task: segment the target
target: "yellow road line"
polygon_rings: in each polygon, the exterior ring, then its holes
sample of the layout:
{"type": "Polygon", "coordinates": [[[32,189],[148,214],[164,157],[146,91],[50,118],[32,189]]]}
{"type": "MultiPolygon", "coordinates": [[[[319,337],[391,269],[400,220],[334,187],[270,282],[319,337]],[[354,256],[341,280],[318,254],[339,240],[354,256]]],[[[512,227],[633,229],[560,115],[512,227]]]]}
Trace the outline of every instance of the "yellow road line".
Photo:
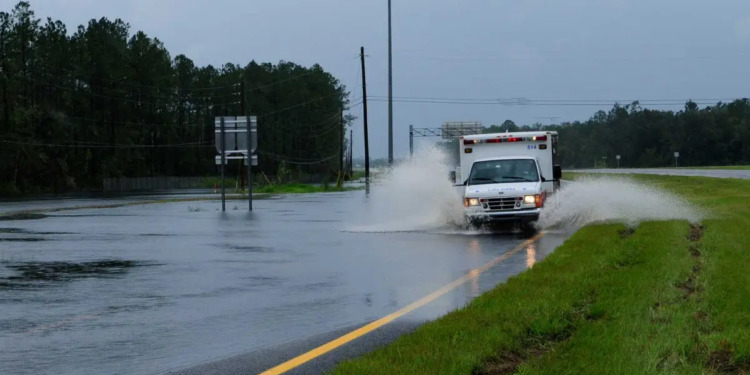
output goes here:
{"type": "Polygon", "coordinates": [[[511,250],[479,267],[470,271],[469,273],[422,298],[388,315],[316,348],[287,361],[261,373],[261,375],[276,375],[281,374],[299,366],[313,359],[329,352],[381,327],[406,314],[431,302],[470,280],[476,279],[482,273],[502,262],[506,260],[519,251],[523,249],[543,236],[545,232],[541,232],[520,244],[511,250]]]}

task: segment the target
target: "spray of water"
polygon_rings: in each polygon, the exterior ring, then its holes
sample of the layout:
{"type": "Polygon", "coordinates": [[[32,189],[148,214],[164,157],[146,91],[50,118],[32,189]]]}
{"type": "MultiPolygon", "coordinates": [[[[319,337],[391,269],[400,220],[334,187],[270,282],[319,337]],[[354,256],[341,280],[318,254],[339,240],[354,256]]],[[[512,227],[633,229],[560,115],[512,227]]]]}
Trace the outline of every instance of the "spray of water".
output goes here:
{"type": "Polygon", "coordinates": [[[445,153],[436,147],[425,147],[418,150],[413,157],[384,172],[374,180],[367,201],[368,208],[359,222],[348,229],[355,231],[389,232],[404,231],[424,231],[447,227],[463,222],[463,208],[459,192],[448,179],[449,167],[445,153]]]}
{"type": "MultiPolygon", "coordinates": [[[[362,213],[346,227],[346,231],[373,232],[438,231],[448,233],[472,234],[478,231],[465,231],[461,193],[448,179],[448,173],[452,168],[445,153],[440,148],[427,146],[418,150],[413,157],[378,175],[372,183],[370,194],[366,197],[366,208],[358,210],[362,213]]],[[[572,229],[596,222],[621,222],[635,227],[640,221],[682,219],[697,223],[704,217],[703,213],[675,195],[652,186],[641,184],[623,177],[593,177],[566,184],[547,200],[537,225],[541,230],[572,229]]]]}
{"type": "Polygon", "coordinates": [[[542,229],[565,227],[579,227],[590,223],[611,221],[624,223],[630,226],[636,226],[640,221],[682,219],[697,223],[704,216],[700,211],[682,199],[670,193],[652,186],[643,185],[623,177],[595,177],[566,184],[547,201],[537,224],[542,229]]]}

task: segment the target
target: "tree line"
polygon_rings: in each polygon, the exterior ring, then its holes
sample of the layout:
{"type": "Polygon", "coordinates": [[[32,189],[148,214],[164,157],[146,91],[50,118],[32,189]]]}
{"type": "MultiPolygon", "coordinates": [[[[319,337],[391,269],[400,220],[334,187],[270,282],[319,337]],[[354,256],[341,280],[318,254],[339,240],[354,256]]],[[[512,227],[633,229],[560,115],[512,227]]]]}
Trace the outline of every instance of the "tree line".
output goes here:
{"type": "Polygon", "coordinates": [[[701,108],[693,101],[687,101],[683,109],[679,111],[667,111],[642,108],[637,101],[626,105],[615,104],[608,112],[598,111],[588,120],[546,125],[538,124],[519,126],[509,120],[485,129],[487,133],[511,131],[553,130],[559,133],[559,152],[563,168],[613,167],[617,165],[616,156],[621,155],[620,167],[662,167],[675,165],[675,152],[679,153],[679,166],[704,166],[750,164],[750,100],[745,98],[701,108]]]}
{"type": "Polygon", "coordinates": [[[21,1],[9,12],[0,12],[0,192],[27,192],[73,188],[96,188],[105,177],[180,176],[198,176],[216,174],[214,136],[214,117],[224,115],[257,115],[259,125],[259,172],[270,175],[299,173],[325,175],[338,170],[341,135],[351,118],[341,118],[349,103],[345,86],[320,66],[304,67],[284,60],[276,64],[251,61],[244,66],[228,63],[221,66],[198,66],[184,54],[172,57],[162,42],[139,31],[131,34],[129,24],[122,20],[94,19],[70,32],[60,20],[37,19],[28,2],[21,1]]]}

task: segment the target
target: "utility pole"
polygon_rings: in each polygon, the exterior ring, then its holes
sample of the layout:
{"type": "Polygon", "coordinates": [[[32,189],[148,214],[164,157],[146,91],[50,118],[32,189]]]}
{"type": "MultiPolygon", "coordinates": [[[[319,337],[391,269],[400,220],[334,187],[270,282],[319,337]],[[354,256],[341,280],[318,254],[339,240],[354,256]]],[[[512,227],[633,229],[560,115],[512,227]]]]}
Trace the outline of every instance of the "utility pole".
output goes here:
{"type": "Polygon", "coordinates": [[[369,174],[369,152],[368,129],[367,102],[366,84],[365,61],[364,47],[361,47],[361,53],[360,55],[361,59],[362,75],[363,111],[364,135],[365,161],[365,168],[366,190],[369,194],[369,187],[370,183],[369,174]]]}
{"type": "Polygon", "coordinates": [[[349,146],[349,170],[348,172],[350,179],[353,175],[353,131],[354,130],[350,129],[349,146]]]}
{"type": "Polygon", "coordinates": [[[393,108],[392,85],[392,49],[391,26],[391,0],[388,0],[388,145],[389,165],[393,165],[393,108]]]}
{"type": "Polygon", "coordinates": [[[338,184],[340,186],[344,179],[344,139],[345,141],[344,134],[344,113],[342,108],[340,119],[341,124],[340,125],[340,135],[339,170],[339,180],[338,184]]]}
{"type": "MultiPolygon", "coordinates": [[[[247,156],[247,176],[248,198],[248,205],[249,211],[253,211],[253,191],[252,164],[252,136],[251,132],[252,124],[252,120],[250,116],[246,116],[247,122],[246,128],[247,156]]],[[[257,132],[256,135],[257,138],[257,132]]]]}
{"type": "Polygon", "coordinates": [[[409,132],[409,141],[410,153],[410,157],[413,157],[413,137],[414,129],[413,125],[410,125],[409,132]]]}

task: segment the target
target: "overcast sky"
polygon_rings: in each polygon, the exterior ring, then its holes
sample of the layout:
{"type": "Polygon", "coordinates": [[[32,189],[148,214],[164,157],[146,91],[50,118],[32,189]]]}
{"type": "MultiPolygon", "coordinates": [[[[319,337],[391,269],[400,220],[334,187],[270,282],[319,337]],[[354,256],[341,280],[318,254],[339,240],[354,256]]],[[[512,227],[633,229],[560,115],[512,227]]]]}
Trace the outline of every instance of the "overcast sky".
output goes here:
{"type": "MultiPolygon", "coordinates": [[[[394,103],[394,150],[397,158],[408,153],[408,126],[439,127],[443,121],[481,121],[487,126],[509,119],[521,124],[584,120],[600,109],[609,110],[614,100],[656,100],[663,105],[665,100],[708,99],[730,99],[750,96],[750,0],[568,0],[564,1],[504,0],[393,0],[393,97],[512,100],[526,97],[527,105],[474,104],[394,103]],[[573,100],[566,103],[541,104],[538,100],[573,100]],[[583,101],[602,100],[602,104],[592,105],[583,101]]],[[[72,30],[94,17],[121,18],[131,24],[131,32],[140,30],[163,41],[173,57],[184,53],[199,65],[233,63],[290,61],[307,66],[318,62],[351,90],[353,101],[361,96],[359,46],[366,47],[368,95],[387,96],[387,0],[32,0],[31,4],[38,17],[60,19],[72,30]]],[[[369,115],[371,157],[387,157],[387,102],[369,102],[369,115]]],[[[355,124],[355,155],[362,155],[362,106],[351,109],[359,118],[355,124]]],[[[0,0],[3,10],[9,11],[18,1],[0,0]]],[[[654,107],[679,110],[682,104],[654,107]]]]}

